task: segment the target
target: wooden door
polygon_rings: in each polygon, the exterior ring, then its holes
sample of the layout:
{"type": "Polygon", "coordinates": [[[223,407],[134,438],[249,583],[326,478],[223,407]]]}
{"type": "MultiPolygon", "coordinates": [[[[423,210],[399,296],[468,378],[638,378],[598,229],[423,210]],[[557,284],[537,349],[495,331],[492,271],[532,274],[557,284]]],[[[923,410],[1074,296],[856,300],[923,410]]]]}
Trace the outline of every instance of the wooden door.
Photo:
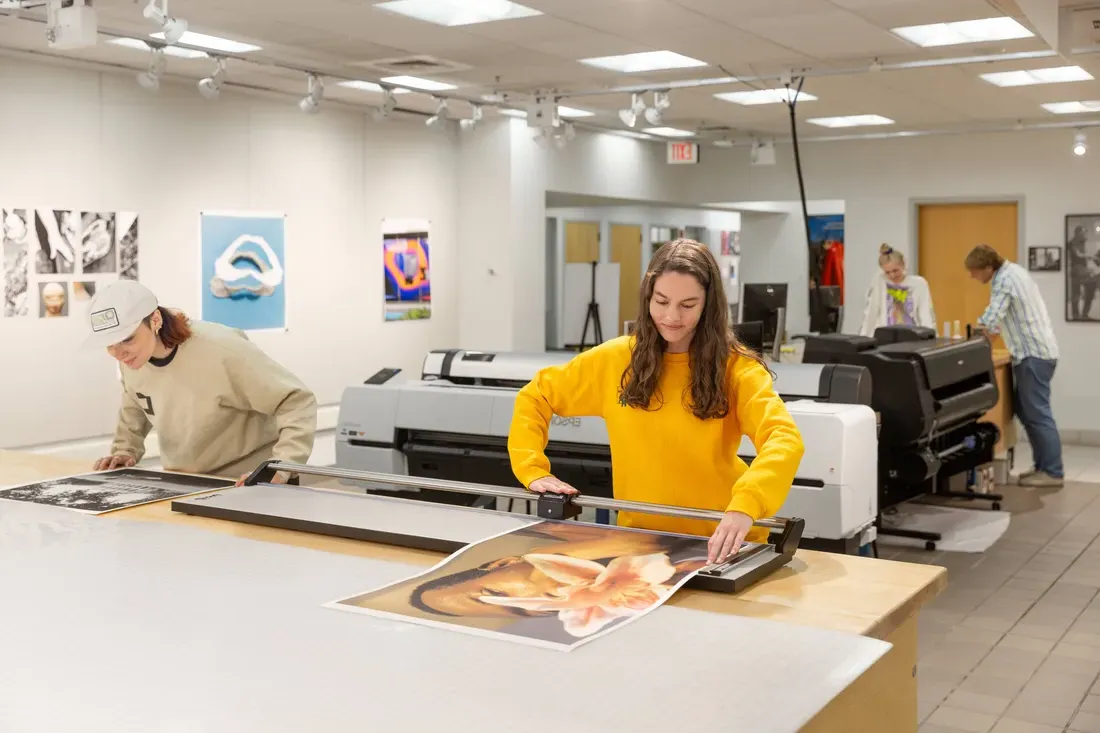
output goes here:
{"type": "Polygon", "coordinates": [[[639,315],[639,288],[642,276],[642,231],[639,225],[610,225],[610,262],[619,264],[620,281],[619,286],[619,312],[618,335],[624,335],[623,322],[628,321],[636,321],[639,315]]]}
{"type": "MultiPolygon", "coordinates": [[[[920,205],[918,220],[918,242],[919,274],[928,281],[939,330],[944,322],[959,320],[964,338],[967,324],[974,324],[989,303],[990,286],[981,284],[971,278],[964,265],[965,257],[974,246],[984,243],[990,245],[1007,260],[1016,261],[1018,256],[1018,211],[1016,202],[937,204],[920,205]]],[[[1003,343],[999,335],[993,342],[994,349],[1004,349],[1003,343]]]]}
{"type": "Polygon", "coordinates": [[[599,249],[600,227],[599,222],[566,222],[565,231],[565,245],[564,262],[569,263],[589,263],[599,261],[600,257],[599,249]]]}

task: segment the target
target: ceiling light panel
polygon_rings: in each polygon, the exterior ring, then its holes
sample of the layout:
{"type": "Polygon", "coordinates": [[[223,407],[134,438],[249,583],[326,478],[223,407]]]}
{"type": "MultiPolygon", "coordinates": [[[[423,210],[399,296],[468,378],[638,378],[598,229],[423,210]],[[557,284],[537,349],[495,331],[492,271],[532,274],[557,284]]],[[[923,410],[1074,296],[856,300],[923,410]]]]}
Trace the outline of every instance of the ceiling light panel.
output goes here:
{"type": "Polygon", "coordinates": [[[982,79],[996,86],[1006,87],[1093,80],[1093,75],[1078,66],[1062,66],[1040,69],[1003,72],[993,72],[980,75],[982,79]]]}
{"type": "MultiPolygon", "coordinates": [[[[558,105],[557,110],[559,116],[565,118],[580,118],[594,116],[596,113],[590,111],[558,105]]],[[[509,109],[501,109],[501,114],[514,117],[523,118],[527,118],[527,112],[523,110],[509,109]]]]}
{"type": "Polygon", "coordinates": [[[409,76],[393,76],[382,78],[383,82],[397,86],[427,91],[443,91],[457,89],[456,85],[432,80],[409,76]]]}
{"type": "Polygon", "coordinates": [[[743,105],[757,105],[779,103],[784,103],[797,95],[796,102],[811,101],[817,100],[816,96],[803,92],[782,88],[719,93],[713,95],[718,99],[743,105]]]}
{"type": "Polygon", "coordinates": [[[581,59],[580,63],[622,73],[634,73],[676,69],[690,68],[706,66],[706,62],[679,54],[671,51],[664,50],[612,56],[581,59]]]}
{"type": "Polygon", "coordinates": [[[902,27],[892,29],[893,33],[921,47],[937,47],[973,43],[978,43],[1030,38],[1035,34],[1011,17],[998,17],[973,20],[902,27]]]}
{"type": "MultiPolygon", "coordinates": [[[[380,93],[384,92],[384,88],[379,84],[372,82],[360,80],[347,80],[338,82],[337,86],[347,87],[364,91],[380,93]]],[[[409,93],[407,89],[399,88],[395,88],[391,90],[396,94],[404,94],[409,93]]]]}
{"type": "MultiPolygon", "coordinates": [[[[261,50],[260,46],[204,34],[189,31],[184,33],[178,43],[189,46],[195,46],[225,53],[246,53],[261,50]]],[[[151,37],[164,40],[164,32],[151,33],[151,37]]]]}
{"type": "Polygon", "coordinates": [[[438,25],[451,27],[532,17],[542,15],[541,11],[506,0],[394,0],[389,2],[382,2],[372,7],[438,25]]]}
{"type": "Polygon", "coordinates": [[[654,127],[650,128],[645,128],[643,132],[664,137],[692,137],[695,133],[690,131],[668,127],[654,127]]]}
{"type": "Polygon", "coordinates": [[[1075,114],[1095,112],[1100,112],[1100,100],[1094,100],[1090,101],[1077,101],[1041,104],[1041,106],[1048,111],[1055,114],[1075,114]]]}
{"type": "Polygon", "coordinates": [[[834,128],[854,127],[888,125],[894,124],[894,120],[878,115],[852,115],[850,116],[827,117],[821,118],[812,118],[805,120],[809,123],[825,127],[834,128]]]}
{"type": "MultiPolygon", "coordinates": [[[[207,53],[202,51],[169,45],[161,47],[158,43],[157,47],[162,49],[166,55],[181,58],[189,59],[204,58],[209,57],[207,53]]],[[[122,47],[138,50],[145,52],[149,52],[152,46],[142,40],[131,38],[115,38],[108,41],[108,43],[122,47]]]]}

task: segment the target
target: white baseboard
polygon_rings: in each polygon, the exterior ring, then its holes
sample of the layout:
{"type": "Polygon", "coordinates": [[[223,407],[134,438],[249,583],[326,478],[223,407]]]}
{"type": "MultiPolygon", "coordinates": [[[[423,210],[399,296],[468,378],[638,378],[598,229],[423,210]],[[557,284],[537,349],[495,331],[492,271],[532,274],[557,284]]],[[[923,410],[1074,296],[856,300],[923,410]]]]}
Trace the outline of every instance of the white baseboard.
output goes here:
{"type": "MultiPolygon", "coordinates": [[[[23,451],[93,461],[98,458],[109,454],[112,436],[98,436],[93,438],[65,442],[34,445],[18,449],[23,451]]],[[[318,408],[317,423],[317,437],[330,435],[337,426],[339,405],[326,405],[318,408]]],[[[159,443],[155,429],[147,436],[145,456],[142,463],[159,463],[159,443]]]]}

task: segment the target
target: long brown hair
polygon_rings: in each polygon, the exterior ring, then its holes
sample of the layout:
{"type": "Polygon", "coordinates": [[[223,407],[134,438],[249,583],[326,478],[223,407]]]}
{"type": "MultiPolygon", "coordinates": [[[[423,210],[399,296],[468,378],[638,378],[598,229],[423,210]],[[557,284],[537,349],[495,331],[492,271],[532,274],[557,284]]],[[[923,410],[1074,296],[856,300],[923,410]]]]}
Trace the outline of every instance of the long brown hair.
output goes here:
{"type": "Polygon", "coordinates": [[[667,343],[660,334],[650,314],[650,303],[658,277],[667,272],[676,272],[693,276],[705,292],[703,311],[692,338],[689,351],[691,371],[690,401],[688,405],[695,416],[701,419],[725,417],[729,412],[727,367],[733,355],[754,360],[767,367],[761,357],[739,341],[730,328],[728,306],[719,266],[709,248],[691,239],[677,239],[661,246],[650,261],[640,291],[639,314],[633,334],[634,341],[629,365],[622,375],[620,385],[620,404],[648,409],[658,387],[661,366],[667,343]]]}

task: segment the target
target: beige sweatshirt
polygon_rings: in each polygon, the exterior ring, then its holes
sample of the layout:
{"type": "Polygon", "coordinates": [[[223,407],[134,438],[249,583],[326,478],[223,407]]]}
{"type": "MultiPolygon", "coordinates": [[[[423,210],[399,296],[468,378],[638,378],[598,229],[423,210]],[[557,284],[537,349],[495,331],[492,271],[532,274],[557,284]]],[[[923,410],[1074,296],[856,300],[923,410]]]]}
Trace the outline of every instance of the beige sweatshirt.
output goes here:
{"type": "Polygon", "coordinates": [[[157,429],[162,464],[166,470],[221,476],[236,479],[269,458],[305,464],[311,455],[315,436],[317,408],[315,396],[303,383],[249,340],[243,332],[216,323],[192,322],[193,335],[167,358],[150,362],[136,371],[122,366],[122,401],[111,455],[124,454],[140,461],[145,452],[144,441],[151,428],[157,429]]]}

